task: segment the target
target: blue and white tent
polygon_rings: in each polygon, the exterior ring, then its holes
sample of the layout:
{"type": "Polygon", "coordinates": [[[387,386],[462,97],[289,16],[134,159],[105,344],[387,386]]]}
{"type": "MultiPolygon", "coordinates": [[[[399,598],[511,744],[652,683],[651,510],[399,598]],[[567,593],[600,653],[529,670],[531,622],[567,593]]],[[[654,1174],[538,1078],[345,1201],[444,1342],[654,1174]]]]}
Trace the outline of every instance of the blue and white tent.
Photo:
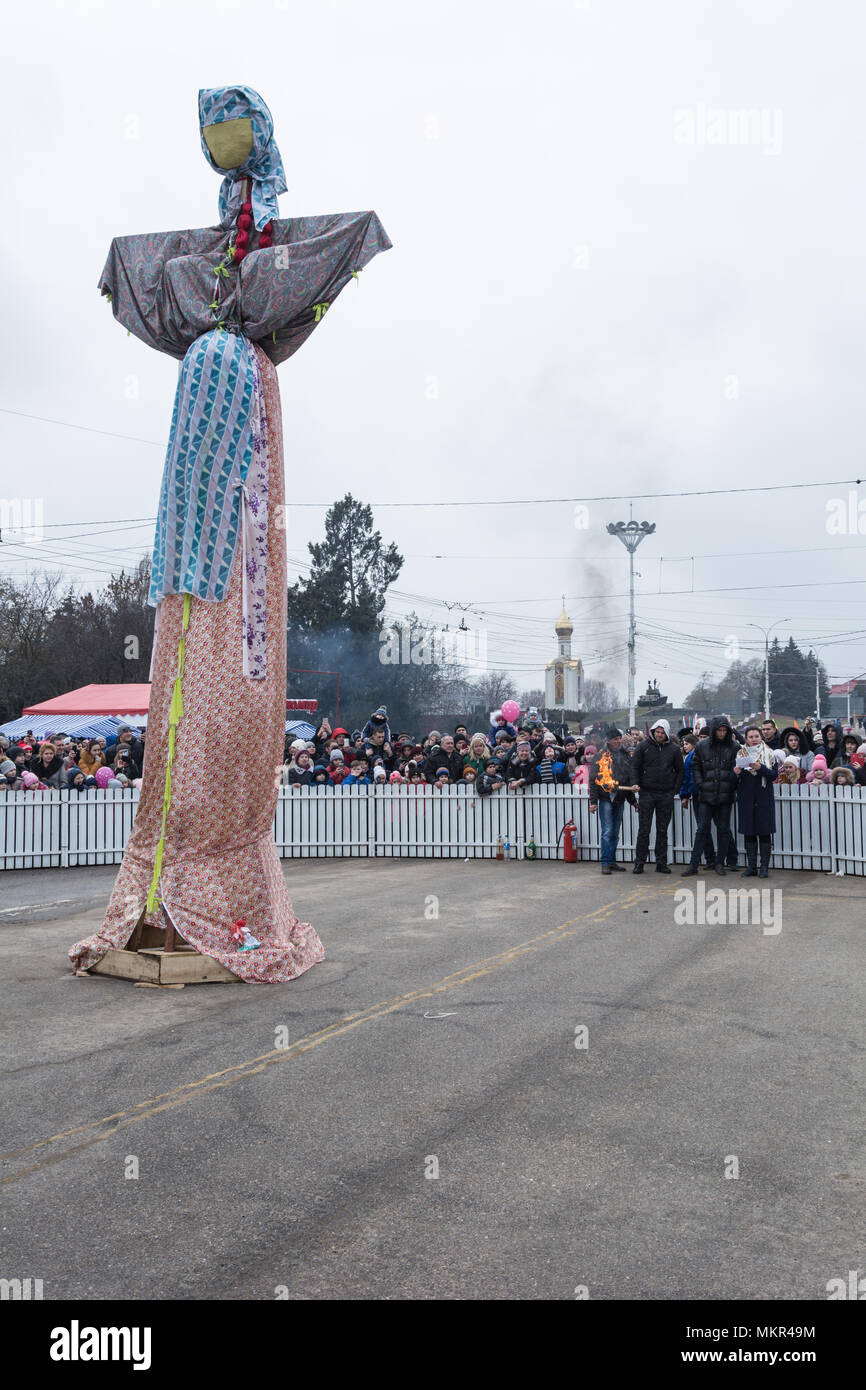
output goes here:
{"type": "Polygon", "coordinates": [[[122,720],[111,716],[95,715],[31,715],[16,719],[0,726],[0,732],[13,740],[24,735],[31,729],[37,738],[45,738],[55,733],[62,732],[78,737],[104,737],[109,740],[115,737],[118,729],[122,723],[129,723],[131,727],[135,727],[132,720],[122,720]]]}

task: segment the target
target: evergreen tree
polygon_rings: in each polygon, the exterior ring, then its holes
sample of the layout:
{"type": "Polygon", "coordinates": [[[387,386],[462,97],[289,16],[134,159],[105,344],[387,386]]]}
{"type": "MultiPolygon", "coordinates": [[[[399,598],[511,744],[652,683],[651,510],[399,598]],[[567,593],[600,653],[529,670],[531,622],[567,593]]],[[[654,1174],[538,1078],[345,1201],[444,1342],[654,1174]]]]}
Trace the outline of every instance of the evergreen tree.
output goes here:
{"type": "Polygon", "coordinates": [[[387,589],[397,578],[404,562],[394,543],[384,546],[380,532],[373,530],[372,508],[347,495],[328,510],[325,520],[325,540],[307,545],[312,558],[310,575],[288,588],[288,628],[328,633],[336,628],[371,634],[378,631],[387,589]]]}

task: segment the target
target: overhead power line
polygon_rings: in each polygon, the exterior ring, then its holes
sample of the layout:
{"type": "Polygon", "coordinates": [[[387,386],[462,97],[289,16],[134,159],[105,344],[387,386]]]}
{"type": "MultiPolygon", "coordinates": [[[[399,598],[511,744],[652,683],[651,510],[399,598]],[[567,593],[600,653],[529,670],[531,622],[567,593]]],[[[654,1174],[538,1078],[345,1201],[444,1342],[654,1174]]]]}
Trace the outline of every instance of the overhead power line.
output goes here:
{"type": "MultiPolygon", "coordinates": [[[[409,502],[386,501],[368,503],[372,507],[407,508],[555,505],[610,501],[629,501],[727,495],[799,490],[813,488],[859,485],[863,481],[859,478],[813,482],[790,483],[686,491],[610,494],[576,497],[504,499],[481,499],[457,501],[434,500],[409,502]]],[[[150,445],[165,449],[167,440],[156,441],[105,430],[99,428],[4,407],[0,407],[2,413],[35,421],[150,445]]],[[[330,508],[334,502],[308,502],[292,501],[292,506],[312,508],[330,508]]]]}

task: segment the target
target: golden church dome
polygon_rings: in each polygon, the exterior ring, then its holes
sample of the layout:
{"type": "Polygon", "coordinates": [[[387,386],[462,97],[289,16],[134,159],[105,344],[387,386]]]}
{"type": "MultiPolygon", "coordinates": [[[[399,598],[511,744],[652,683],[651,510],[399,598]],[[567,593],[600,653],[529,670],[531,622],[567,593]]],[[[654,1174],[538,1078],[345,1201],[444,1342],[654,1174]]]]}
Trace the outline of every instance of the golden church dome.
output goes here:
{"type": "Polygon", "coordinates": [[[565,608],[564,598],[562,611],[556,623],[555,628],[557,636],[561,638],[570,637],[573,632],[573,624],[567,614],[565,608]]]}

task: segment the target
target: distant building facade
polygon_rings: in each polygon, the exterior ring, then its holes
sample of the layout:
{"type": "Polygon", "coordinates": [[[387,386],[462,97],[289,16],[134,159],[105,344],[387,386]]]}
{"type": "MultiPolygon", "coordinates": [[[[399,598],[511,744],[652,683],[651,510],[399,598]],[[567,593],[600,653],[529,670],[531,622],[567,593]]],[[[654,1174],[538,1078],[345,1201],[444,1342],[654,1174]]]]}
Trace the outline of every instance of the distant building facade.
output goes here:
{"type": "Polygon", "coordinates": [[[564,595],[562,611],[555,625],[558,649],[556,656],[547,662],[545,670],[545,702],[548,710],[568,710],[577,711],[581,708],[583,672],[582,662],[572,656],[571,644],[573,625],[565,610],[564,595]]]}

